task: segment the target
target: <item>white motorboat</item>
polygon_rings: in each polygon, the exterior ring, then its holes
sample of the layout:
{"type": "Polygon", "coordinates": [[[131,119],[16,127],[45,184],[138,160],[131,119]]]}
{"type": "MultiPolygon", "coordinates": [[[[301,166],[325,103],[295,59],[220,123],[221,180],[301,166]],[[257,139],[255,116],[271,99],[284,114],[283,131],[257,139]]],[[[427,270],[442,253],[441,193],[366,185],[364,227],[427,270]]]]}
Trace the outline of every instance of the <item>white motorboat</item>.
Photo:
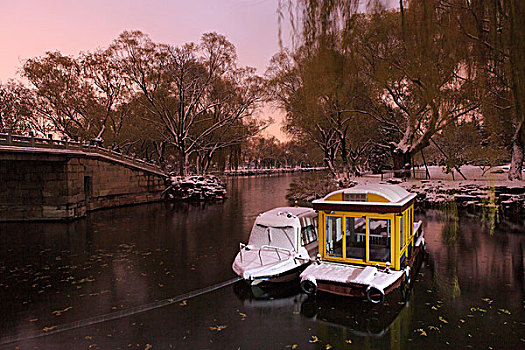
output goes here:
{"type": "Polygon", "coordinates": [[[297,278],[299,274],[316,256],[318,252],[317,227],[317,214],[312,208],[298,207],[280,207],[263,213],[258,216],[251,231],[248,244],[240,243],[240,250],[235,258],[232,266],[233,270],[237,275],[253,284],[264,282],[284,282],[297,278]]]}

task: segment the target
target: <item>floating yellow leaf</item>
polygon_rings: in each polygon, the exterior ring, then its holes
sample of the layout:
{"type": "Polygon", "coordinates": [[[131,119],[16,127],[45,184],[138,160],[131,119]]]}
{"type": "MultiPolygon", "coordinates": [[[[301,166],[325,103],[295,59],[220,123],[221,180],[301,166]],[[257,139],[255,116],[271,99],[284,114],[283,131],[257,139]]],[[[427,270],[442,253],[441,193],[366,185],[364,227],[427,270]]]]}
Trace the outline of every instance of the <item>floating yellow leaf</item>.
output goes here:
{"type": "Polygon", "coordinates": [[[347,343],[350,344],[352,343],[352,340],[348,339],[344,341],[347,343]]]}
{"type": "Polygon", "coordinates": [[[420,328],[420,329],[415,330],[418,331],[421,336],[427,336],[427,334],[424,330],[420,328]]]}
{"type": "Polygon", "coordinates": [[[146,344],[145,348],[143,349],[145,350],[149,350],[153,347],[152,346],[151,344],[146,344]]]}
{"type": "Polygon", "coordinates": [[[219,325],[215,326],[209,327],[209,329],[215,331],[219,332],[228,327],[225,325],[219,325]]]}
{"type": "Polygon", "coordinates": [[[508,314],[510,315],[511,313],[509,310],[505,309],[499,309],[497,310],[503,313],[508,314]]]}
{"type": "Polygon", "coordinates": [[[448,323],[448,321],[442,317],[440,316],[438,317],[440,321],[444,323],[448,323]]]}
{"type": "Polygon", "coordinates": [[[92,338],[92,336],[85,336],[84,339],[89,340],[93,339],[92,338]]]}
{"type": "Polygon", "coordinates": [[[330,344],[326,344],[325,349],[327,350],[332,349],[332,346],[330,344]]]}
{"type": "Polygon", "coordinates": [[[311,343],[315,343],[319,341],[317,336],[313,335],[312,335],[311,339],[308,341],[311,343]]]}
{"type": "Polygon", "coordinates": [[[297,349],[298,347],[298,345],[296,344],[292,344],[291,349],[297,349]]]}
{"type": "Polygon", "coordinates": [[[46,332],[50,331],[56,328],[56,326],[53,326],[49,327],[45,327],[44,326],[43,331],[46,332]]]}
{"type": "Polygon", "coordinates": [[[178,304],[181,306],[186,306],[187,305],[187,301],[185,300],[184,300],[178,304]]]}

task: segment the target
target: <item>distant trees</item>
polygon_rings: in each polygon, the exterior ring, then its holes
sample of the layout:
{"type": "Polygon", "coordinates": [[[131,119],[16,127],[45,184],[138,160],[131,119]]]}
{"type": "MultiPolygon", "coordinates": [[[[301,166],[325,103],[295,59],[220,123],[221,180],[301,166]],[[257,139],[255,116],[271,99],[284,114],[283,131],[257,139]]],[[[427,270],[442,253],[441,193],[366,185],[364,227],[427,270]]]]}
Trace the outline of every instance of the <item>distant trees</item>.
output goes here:
{"type": "Polygon", "coordinates": [[[265,137],[257,136],[250,139],[244,147],[241,155],[244,163],[255,168],[272,168],[317,166],[322,161],[316,153],[312,153],[308,145],[292,141],[281,142],[274,137],[269,136],[265,137]]]}

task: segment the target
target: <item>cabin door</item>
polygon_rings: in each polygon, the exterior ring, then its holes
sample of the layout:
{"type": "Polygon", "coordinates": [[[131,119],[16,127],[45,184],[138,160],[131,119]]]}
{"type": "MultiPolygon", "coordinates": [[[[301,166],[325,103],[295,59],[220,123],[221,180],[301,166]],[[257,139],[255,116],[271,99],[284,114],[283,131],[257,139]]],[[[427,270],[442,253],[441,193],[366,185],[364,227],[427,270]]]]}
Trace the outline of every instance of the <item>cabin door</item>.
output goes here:
{"type": "Polygon", "coordinates": [[[377,262],[391,262],[391,220],[384,218],[369,218],[367,227],[368,231],[367,239],[368,261],[377,262]]]}
{"type": "Polygon", "coordinates": [[[345,217],[346,239],[346,254],[345,259],[353,259],[365,261],[366,257],[366,218],[362,217],[345,217]]]}
{"type": "Polygon", "coordinates": [[[343,230],[343,217],[327,216],[326,219],[326,238],[325,247],[326,255],[332,257],[339,258],[343,258],[343,248],[344,244],[343,239],[344,239],[343,230]]]}

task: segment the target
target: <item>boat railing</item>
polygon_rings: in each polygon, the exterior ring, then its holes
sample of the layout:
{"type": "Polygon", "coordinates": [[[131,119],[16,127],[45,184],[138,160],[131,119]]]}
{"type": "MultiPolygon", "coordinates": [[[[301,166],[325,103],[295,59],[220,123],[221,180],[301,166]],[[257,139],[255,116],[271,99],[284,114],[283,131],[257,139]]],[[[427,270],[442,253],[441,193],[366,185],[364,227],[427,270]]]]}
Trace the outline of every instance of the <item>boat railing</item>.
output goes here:
{"type": "MultiPolygon", "coordinates": [[[[369,236],[370,245],[371,244],[381,244],[382,240],[386,239],[384,238],[388,238],[391,236],[385,236],[381,234],[374,234],[370,233],[369,236]]],[[[357,242],[359,243],[366,242],[366,233],[358,233],[356,234],[357,238],[357,242]]]]}
{"type": "Polygon", "coordinates": [[[243,249],[247,246],[245,245],[247,244],[241,243],[239,245],[240,250],[239,251],[241,262],[243,261],[242,253],[243,249]]]}
{"type": "Polygon", "coordinates": [[[275,250],[276,253],[280,261],[281,259],[282,261],[281,255],[280,257],[279,251],[287,252],[290,256],[292,253],[292,251],[288,249],[280,247],[269,245],[264,245],[260,247],[259,252],[259,258],[262,266],[263,264],[261,253],[262,250],[275,250]]]}

